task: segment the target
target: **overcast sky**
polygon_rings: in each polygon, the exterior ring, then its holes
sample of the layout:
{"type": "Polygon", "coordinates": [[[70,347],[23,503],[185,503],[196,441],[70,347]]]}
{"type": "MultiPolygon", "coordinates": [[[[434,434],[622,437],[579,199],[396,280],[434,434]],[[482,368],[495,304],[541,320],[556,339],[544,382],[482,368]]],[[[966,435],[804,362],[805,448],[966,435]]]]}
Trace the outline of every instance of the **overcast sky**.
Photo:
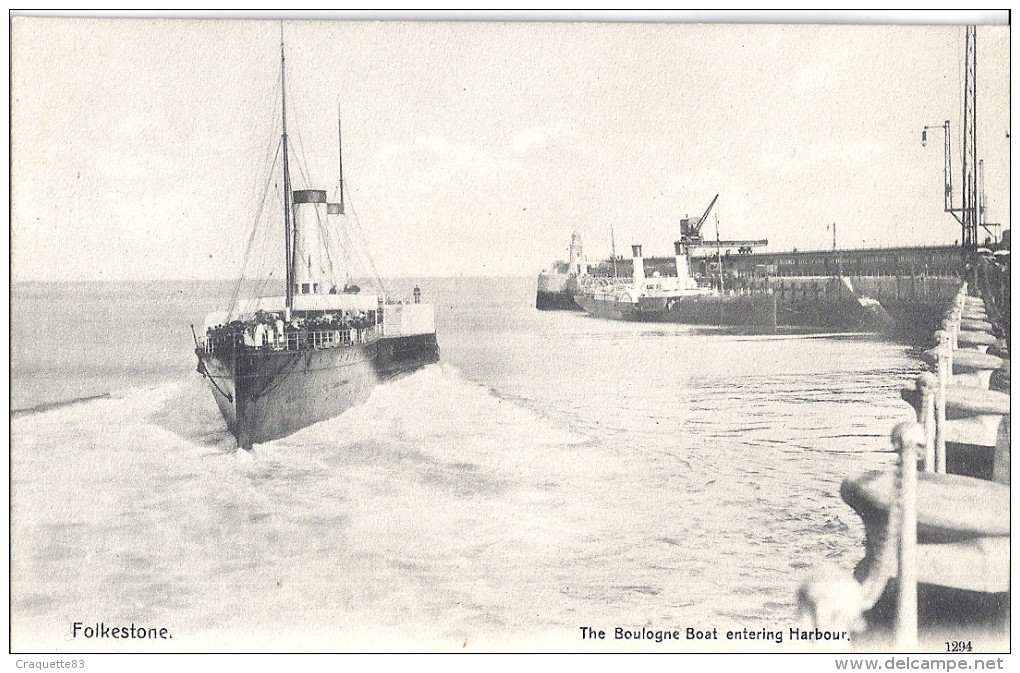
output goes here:
{"type": "MultiPolygon", "coordinates": [[[[921,147],[922,126],[952,121],[956,206],[959,202],[964,35],[963,26],[822,26],[649,24],[333,22],[286,22],[289,125],[315,187],[332,191],[337,183],[336,113],[344,118],[344,174],[377,267],[383,276],[534,274],[564,255],[572,230],[580,229],[589,257],[607,255],[612,226],[619,251],[643,242],[646,255],[670,254],[680,218],[701,213],[718,192],[716,211],[722,238],[768,238],[773,250],[829,247],[835,221],[840,246],[953,243],[960,228],[942,209],[942,139],[937,132],[921,147]]],[[[279,21],[15,19],[12,34],[12,279],[236,278],[258,206],[266,158],[278,134],[279,21]]],[[[978,28],[979,150],[985,162],[990,219],[1009,225],[1009,28],[978,28]]]]}

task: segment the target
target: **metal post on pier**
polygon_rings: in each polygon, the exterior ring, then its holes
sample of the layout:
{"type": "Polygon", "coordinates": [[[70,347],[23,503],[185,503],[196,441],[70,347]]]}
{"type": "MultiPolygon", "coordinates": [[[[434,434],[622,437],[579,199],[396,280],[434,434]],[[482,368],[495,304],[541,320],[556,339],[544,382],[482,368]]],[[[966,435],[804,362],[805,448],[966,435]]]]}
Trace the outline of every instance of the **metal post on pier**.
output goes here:
{"type": "Polygon", "coordinates": [[[946,439],[945,435],[946,423],[946,391],[951,375],[952,368],[950,347],[950,336],[948,332],[941,330],[936,333],[938,340],[938,365],[937,369],[938,385],[935,406],[936,415],[935,422],[935,472],[946,474],[946,439]]]}
{"type": "MultiPolygon", "coordinates": [[[[891,438],[899,454],[900,474],[899,505],[901,509],[901,524],[899,534],[897,608],[896,615],[895,637],[897,649],[904,652],[916,652],[918,648],[917,581],[917,473],[916,469],[917,451],[924,441],[924,431],[917,423],[905,422],[894,427],[891,438]]],[[[896,534],[893,530],[887,534],[896,534]]]]}
{"type": "Polygon", "coordinates": [[[936,472],[936,397],[939,384],[938,379],[935,375],[929,372],[922,372],[916,382],[916,389],[920,396],[920,402],[918,406],[918,422],[924,427],[925,436],[924,469],[928,472],[936,472]]]}

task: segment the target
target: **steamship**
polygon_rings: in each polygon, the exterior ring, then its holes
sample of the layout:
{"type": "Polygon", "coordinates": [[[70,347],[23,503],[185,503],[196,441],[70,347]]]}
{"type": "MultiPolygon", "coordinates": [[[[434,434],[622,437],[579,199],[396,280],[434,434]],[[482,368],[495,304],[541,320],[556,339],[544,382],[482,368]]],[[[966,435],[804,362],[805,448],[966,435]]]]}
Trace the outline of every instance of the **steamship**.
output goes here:
{"type": "MultiPolygon", "coordinates": [[[[606,262],[596,266],[593,273],[579,275],[575,300],[587,313],[600,318],[648,322],[665,322],[747,329],[759,332],[774,332],[781,328],[794,331],[847,331],[884,332],[894,330],[898,322],[887,309],[870,295],[874,279],[841,275],[793,277],[771,275],[768,265],[755,265],[753,273],[724,273],[725,260],[735,259],[721,254],[722,249],[738,249],[737,265],[747,269],[753,249],[768,246],[768,240],[720,240],[717,232],[715,241],[702,237],[702,228],[717,199],[717,194],[701,217],[680,219],[680,239],[674,243],[674,264],[663,258],[644,260],[641,245],[632,245],[631,277],[617,277],[617,266],[626,268],[626,261],[613,256],[611,277],[606,262]]],[[[908,319],[901,322],[907,326],[917,321],[908,319]]]]}
{"type": "MultiPolygon", "coordinates": [[[[231,310],[208,315],[203,336],[194,335],[198,372],[206,378],[225,422],[240,448],[251,450],[254,445],[285,437],[307,426],[334,417],[365,400],[376,384],[440,360],[433,306],[423,301],[417,285],[410,300],[390,300],[380,288],[376,293],[360,289],[338,265],[339,260],[351,257],[336,249],[338,242],[354,240],[352,218],[346,213],[341,140],[338,198],[330,202],[325,189],[293,189],[291,182],[287,120],[285,53],[281,40],[281,102],[282,130],[277,157],[282,156],[283,211],[281,232],[284,243],[284,293],[235,300],[231,310]]],[[[274,164],[269,181],[279,178],[274,164]]]]}
{"type": "MultiPolygon", "coordinates": [[[[746,327],[774,331],[777,325],[777,307],[774,295],[766,293],[723,293],[721,281],[715,287],[703,284],[691,274],[691,250],[706,246],[701,230],[717,199],[717,194],[700,219],[686,218],[680,221],[681,239],[675,242],[675,275],[663,276],[657,271],[646,277],[641,245],[632,245],[632,278],[609,277],[601,275],[583,275],[578,280],[579,290],[574,300],[584,310],[595,317],[622,320],[681,323],[702,325],[746,327]]],[[[716,241],[708,243],[718,250],[724,244],[745,249],[767,245],[767,241],[716,241]]]]}

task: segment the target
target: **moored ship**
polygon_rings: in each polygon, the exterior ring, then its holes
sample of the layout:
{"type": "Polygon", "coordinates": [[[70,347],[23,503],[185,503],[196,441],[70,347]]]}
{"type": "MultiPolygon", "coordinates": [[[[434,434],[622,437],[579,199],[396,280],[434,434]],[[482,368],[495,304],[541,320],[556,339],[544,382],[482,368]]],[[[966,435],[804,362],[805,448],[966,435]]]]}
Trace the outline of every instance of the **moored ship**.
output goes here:
{"type": "Polygon", "coordinates": [[[700,233],[714,201],[700,219],[685,218],[680,221],[680,239],[674,243],[674,258],[643,258],[641,245],[632,246],[633,259],[616,258],[593,267],[593,272],[579,278],[575,301],[592,316],[611,319],[746,328],[754,331],[885,332],[912,339],[930,327],[925,317],[958,288],[959,278],[947,271],[954,257],[954,249],[944,247],[844,250],[819,252],[755,253],[753,249],[767,246],[768,240],[719,240],[705,240],[700,233]],[[889,273],[892,268],[907,271],[900,274],[889,273]]]}
{"type": "MultiPolygon", "coordinates": [[[[641,245],[632,245],[632,275],[631,279],[594,275],[581,278],[575,301],[587,312],[596,317],[623,320],[751,327],[757,329],[774,330],[777,324],[776,301],[773,294],[766,292],[724,293],[721,282],[713,286],[711,279],[698,279],[691,274],[691,252],[695,248],[704,246],[701,230],[717,199],[717,194],[700,219],[686,218],[680,222],[681,237],[675,244],[675,275],[664,276],[658,269],[648,276],[645,272],[641,245]]],[[[731,242],[727,244],[739,244],[741,248],[767,244],[767,241],[731,242]]],[[[715,245],[717,251],[723,242],[716,240],[715,245]]]]}
{"type": "Polygon", "coordinates": [[[352,240],[351,223],[345,211],[342,157],[337,202],[328,201],[325,189],[292,190],[288,151],[285,60],[281,42],[281,91],[282,135],[280,139],[283,179],[284,293],[236,300],[229,311],[209,314],[204,335],[195,339],[198,371],[208,379],[217,405],[239,447],[250,450],[256,444],[284,437],[314,423],[331,418],[364,401],[377,383],[439,361],[433,306],[424,302],[416,285],[411,301],[393,301],[382,292],[366,292],[350,281],[349,271],[337,267],[349,255],[335,249],[339,240],[352,240]]]}

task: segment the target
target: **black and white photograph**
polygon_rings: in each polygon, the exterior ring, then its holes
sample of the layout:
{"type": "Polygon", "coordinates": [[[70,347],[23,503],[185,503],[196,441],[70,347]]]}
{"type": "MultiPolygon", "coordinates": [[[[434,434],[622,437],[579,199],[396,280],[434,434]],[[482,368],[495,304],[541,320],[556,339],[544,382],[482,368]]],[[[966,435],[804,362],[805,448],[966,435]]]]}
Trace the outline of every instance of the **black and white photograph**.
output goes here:
{"type": "Polygon", "coordinates": [[[793,654],[791,667],[960,668],[1002,669],[1010,654],[1010,12],[897,13],[481,12],[10,14],[10,653],[20,669],[45,661],[92,669],[90,655],[146,654],[205,671],[177,654],[622,653],[693,655],[752,655],[741,666],[793,654]]]}

